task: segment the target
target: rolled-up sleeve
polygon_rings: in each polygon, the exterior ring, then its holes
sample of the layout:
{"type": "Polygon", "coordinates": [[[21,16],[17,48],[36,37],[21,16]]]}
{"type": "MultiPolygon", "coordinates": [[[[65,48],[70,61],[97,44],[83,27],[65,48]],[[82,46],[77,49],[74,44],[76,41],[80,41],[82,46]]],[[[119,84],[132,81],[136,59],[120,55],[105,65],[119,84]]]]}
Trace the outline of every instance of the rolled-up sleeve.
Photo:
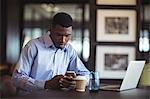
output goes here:
{"type": "Polygon", "coordinates": [[[89,71],[85,66],[78,56],[75,50],[71,50],[73,51],[71,52],[72,54],[69,65],[68,70],[71,71],[75,71],[77,75],[81,75],[86,77],[87,81],[87,84],[86,85],[90,84],[89,83],[89,76],[90,72],[89,71]]]}
{"type": "Polygon", "coordinates": [[[15,86],[20,89],[31,92],[32,91],[34,91],[40,89],[44,89],[45,81],[32,79],[32,78],[28,76],[23,74],[24,73],[20,73],[16,70],[17,71],[14,71],[12,78],[12,80],[15,86]]]}

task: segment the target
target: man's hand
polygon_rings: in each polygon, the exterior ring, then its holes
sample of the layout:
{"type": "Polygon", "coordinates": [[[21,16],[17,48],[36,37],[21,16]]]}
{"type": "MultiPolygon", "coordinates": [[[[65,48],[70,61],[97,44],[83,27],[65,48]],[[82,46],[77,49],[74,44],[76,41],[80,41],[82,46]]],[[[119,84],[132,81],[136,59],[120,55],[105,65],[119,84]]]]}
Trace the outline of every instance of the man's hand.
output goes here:
{"type": "Polygon", "coordinates": [[[70,90],[71,89],[75,89],[76,85],[76,81],[74,79],[75,76],[66,76],[66,75],[62,78],[61,78],[59,82],[60,82],[60,86],[63,88],[66,88],[70,90]]]}
{"type": "Polygon", "coordinates": [[[59,82],[62,77],[63,79],[63,75],[58,75],[54,76],[51,80],[46,81],[45,84],[44,88],[47,89],[56,89],[60,88],[60,83],[59,82]]]}
{"type": "Polygon", "coordinates": [[[76,73],[73,71],[67,71],[65,75],[68,76],[72,76],[74,79],[76,77],[76,73]]]}

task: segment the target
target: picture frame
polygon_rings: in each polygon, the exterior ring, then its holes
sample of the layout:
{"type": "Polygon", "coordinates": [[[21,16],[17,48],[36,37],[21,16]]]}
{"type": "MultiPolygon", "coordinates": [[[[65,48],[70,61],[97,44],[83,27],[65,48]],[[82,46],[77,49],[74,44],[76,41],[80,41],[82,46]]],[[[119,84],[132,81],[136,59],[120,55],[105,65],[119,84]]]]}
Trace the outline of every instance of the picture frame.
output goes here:
{"type": "Polygon", "coordinates": [[[138,1],[134,0],[96,0],[96,4],[99,5],[136,5],[136,2],[138,1]]]}
{"type": "Polygon", "coordinates": [[[129,61],[135,60],[135,47],[133,46],[115,46],[109,45],[111,46],[105,45],[100,45],[96,47],[96,71],[98,71],[100,75],[100,78],[105,79],[123,79],[125,75],[126,71],[129,61]]]}
{"type": "Polygon", "coordinates": [[[137,23],[136,20],[137,16],[136,18],[136,10],[128,10],[124,9],[119,10],[113,9],[101,9],[97,10],[97,15],[96,32],[96,40],[99,42],[135,42],[136,40],[136,26],[137,28],[136,23],[137,23]]]}

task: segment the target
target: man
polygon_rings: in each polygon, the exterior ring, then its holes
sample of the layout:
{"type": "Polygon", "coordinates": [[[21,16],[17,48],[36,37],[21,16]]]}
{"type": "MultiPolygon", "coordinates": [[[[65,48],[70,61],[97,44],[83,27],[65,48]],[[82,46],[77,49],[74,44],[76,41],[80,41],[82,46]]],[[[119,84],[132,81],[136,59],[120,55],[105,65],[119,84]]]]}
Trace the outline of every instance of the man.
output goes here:
{"type": "Polygon", "coordinates": [[[87,77],[87,81],[88,83],[88,78],[89,72],[85,67],[77,55],[76,51],[73,48],[69,43],[67,43],[71,37],[72,29],[72,20],[71,16],[66,13],[62,12],[60,12],[55,15],[52,21],[52,25],[49,32],[43,36],[40,37],[35,39],[32,39],[23,49],[18,62],[14,71],[12,78],[14,85],[20,90],[18,91],[23,91],[30,92],[42,89],[51,89],[66,88],[70,90],[75,88],[76,84],[76,82],[72,78],[76,75],[70,76],[64,76],[66,73],[66,71],[73,71],[78,75],[83,75],[87,77]]]}

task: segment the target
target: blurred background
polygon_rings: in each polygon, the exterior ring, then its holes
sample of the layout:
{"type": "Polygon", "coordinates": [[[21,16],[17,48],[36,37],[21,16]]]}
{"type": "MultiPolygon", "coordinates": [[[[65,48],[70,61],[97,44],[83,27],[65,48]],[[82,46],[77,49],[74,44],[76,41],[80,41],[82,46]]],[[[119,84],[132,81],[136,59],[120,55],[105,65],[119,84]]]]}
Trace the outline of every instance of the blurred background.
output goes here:
{"type": "MultiPolygon", "coordinates": [[[[73,33],[72,38],[70,42],[76,50],[84,63],[90,70],[94,70],[95,62],[95,54],[96,56],[95,48],[96,42],[97,44],[95,37],[96,33],[96,25],[95,27],[96,21],[96,16],[95,11],[96,7],[97,7],[95,3],[97,1],[87,0],[71,0],[67,1],[63,0],[56,0],[58,1],[52,0],[1,0],[0,3],[0,15],[1,13],[0,20],[0,65],[15,65],[19,57],[21,50],[30,39],[39,37],[48,31],[51,21],[51,19],[55,13],[63,11],[68,13],[72,16],[74,21],[73,28],[73,33]]],[[[149,11],[150,9],[150,5],[149,0],[137,0],[137,1],[136,5],[132,7],[135,8],[137,12],[137,26],[136,41],[134,42],[129,43],[129,45],[135,45],[136,49],[136,59],[144,59],[148,64],[150,61],[150,52],[149,54],[150,46],[149,42],[150,32],[150,15],[149,11]]]]}
{"type": "MultiPolygon", "coordinates": [[[[96,41],[96,10],[94,10],[98,8],[95,0],[71,0],[67,1],[63,0],[56,0],[58,1],[52,0],[1,0],[0,3],[0,58],[0,66],[4,65],[8,65],[7,69],[8,68],[10,68],[15,65],[19,57],[21,50],[30,39],[39,37],[48,31],[51,21],[51,19],[55,13],[63,11],[68,13],[72,16],[74,21],[73,28],[73,33],[72,38],[70,42],[76,50],[78,54],[84,63],[90,70],[94,70],[95,68],[95,63],[96,49],[95,49],[97,42],[98,44],[100,43],[96,41]]],[[[125,45],[134,45],[136,49],[136,59],[144,59],[148,64],[150,61],[150,52],[149,54],[150,46],[149,42],[150,34],[150,14],[149,12],[150,8],[150,4],[149,0],[137,0],[137,1],[136,5],[130,6],[124,6],[122,7],[131,9],[133,7],[137,12],[137,27],[136,40],[135,42],[125,43],[125,45]]],[[[107,5],[105,6],[102,5],[102,7],[107,8],[107,5]]],[[[106,43],[101,43],[104,44],[106,43]]]]}

